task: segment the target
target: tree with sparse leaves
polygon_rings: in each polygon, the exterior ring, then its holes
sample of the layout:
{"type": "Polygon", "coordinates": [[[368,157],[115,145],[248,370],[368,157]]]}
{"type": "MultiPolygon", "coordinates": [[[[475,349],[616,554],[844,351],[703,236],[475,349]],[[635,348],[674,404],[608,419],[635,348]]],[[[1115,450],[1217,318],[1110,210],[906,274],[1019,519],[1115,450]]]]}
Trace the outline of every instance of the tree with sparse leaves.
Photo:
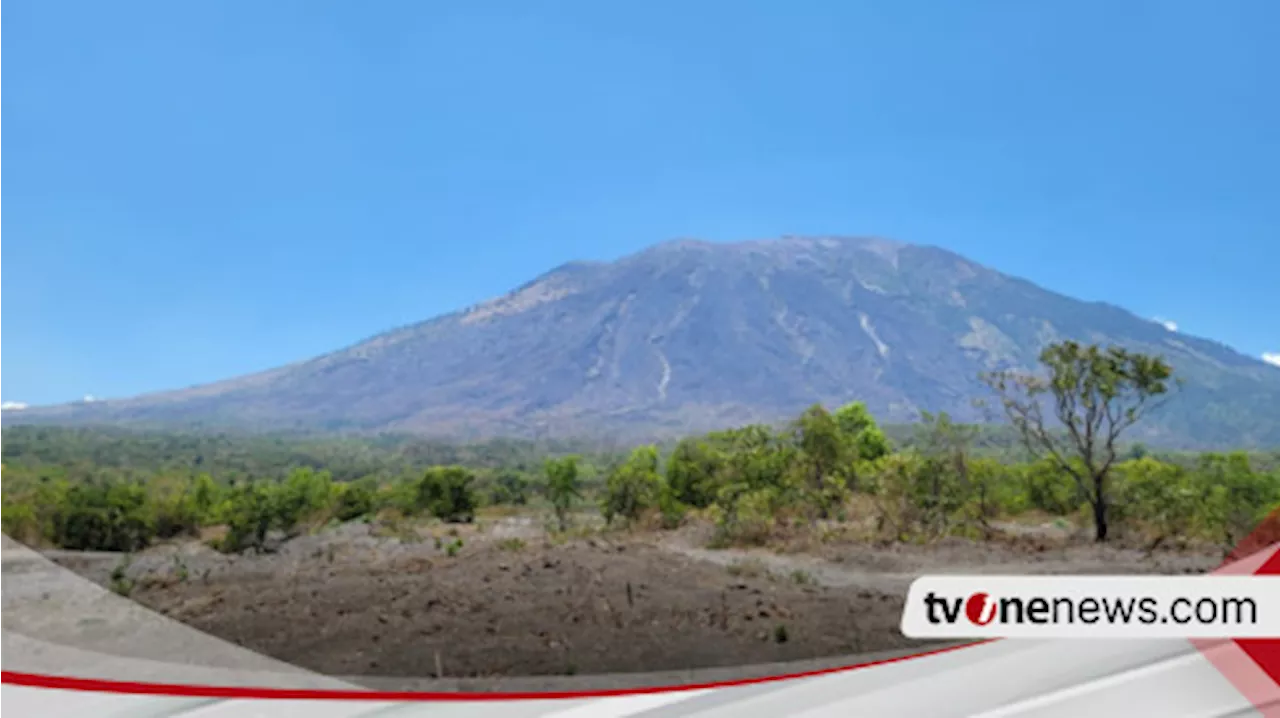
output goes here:
{"type": "Polygon", "coordinates": [[[657,447],[651,446],[641,446],[632,451],[628,459],[609,473],[601,506],[605,521],[611,524],[615,518],[620,517],[629,523],[639,519],[644,512],[657,506],[661,498],[663,486],[661,477],[658,472],[659,458],[657,447]]]}
{"type": "Polygon", "coordinates": [[[1038,376],[1008,371],[985,373],[983,379],[999,397],[1006,415],[1017,430],[1026,448],[1035,455],[1049,458],[1076,483],[1092,508],[1097,542],[1108,539],[1108,478],[1118,457],[1117,442],[1122,433],[1139,422],[1166,396],[1172,381],[1172,370],[1162,359],[1113,346],[1104,348],[1067,341],[1049,345],[1038,357],[1049,375],[1038,376]]]}
{"type": "MultiPolygon", "coordinates": [[[[971,446],[976,434],[974,426],[954,423],[946,412],[935,414],[922,410],[920,422],[916,428],[916,446],[925,463],[927,482],[917,500],[929,523],[940,532],[953,513],[964,504],[972,489],[984,491],[986,485],[971,486],[969,466],[971,446]]],[[[977,496],[978,500],[984,502],[986,496],[977,496]]]]}
{"type": "Polygon", "coordinates": [[[846,477],[853,459],[850,455],[851,446],[842,433],[835,417],[819,404],[815,404],[805,411],[794,424],[794,440],[799,449],[800,468],[810,496],[821,518],[827,518],[847,497],[848,491],[846,477]]]}
{"type": "Polygon", "coordinates": [[[575,500],[582,499],[577,455],[568,457],[547,459],[544,465],[546,480],[546,497],[551,502],[555,512],[558,528],[562,532],[568,529],[568,516],[575,500]]]}

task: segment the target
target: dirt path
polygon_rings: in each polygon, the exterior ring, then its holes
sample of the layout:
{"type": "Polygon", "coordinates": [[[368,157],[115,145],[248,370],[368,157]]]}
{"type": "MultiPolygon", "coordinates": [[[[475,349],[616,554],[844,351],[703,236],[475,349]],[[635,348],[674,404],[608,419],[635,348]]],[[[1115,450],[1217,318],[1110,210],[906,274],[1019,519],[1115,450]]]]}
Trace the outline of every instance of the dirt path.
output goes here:
{"type": "Polygon", "coordinates": [[[773,554],[769,552],[738,549],[707,549],[672,541],[659,544],[663,550],[677,555],[715,564],[727,568],[738,567],[744,572],[751,572],[757,568],[779,577],[797,577],[793,580],[811,580],[816,584],[837,588],[855,588],[878,592],[905,594],[907,588],[916,575],[911,573],[874,573],[863,570],[846,568],[822,559],[806,556],[773,554]]]}
{"type": "Polygon", "coordinates": [[[669,553],[742,570],[761,570],[783,577],[803,575],[819,585],[904,595],[912,580],[924,574],[1108,575],[1119,574],[1198,574],[1214,569],[1222,560],[1214,550],[1152,553],[1107,545],[1070,543],[1064,537],[1023,530],[1018,537],[1032,541],[985,542],[951,539],[928,545],[834,542],[805,553],[780,553],[763,549],[705,549],[703,537],[685,532],[659,537],[654,544],[669,553]]]}

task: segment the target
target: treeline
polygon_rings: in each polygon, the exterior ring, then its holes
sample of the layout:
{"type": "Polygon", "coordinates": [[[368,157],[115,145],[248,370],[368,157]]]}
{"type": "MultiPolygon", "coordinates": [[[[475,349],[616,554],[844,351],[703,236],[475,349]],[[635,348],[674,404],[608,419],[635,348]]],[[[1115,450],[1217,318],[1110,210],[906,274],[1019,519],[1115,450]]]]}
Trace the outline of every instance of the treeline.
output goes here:
{"type": "Polygon", "coordinates": [[[997,522],[1031,512],[1092,525],[1096,541],[1133,537],[1154,546],[1171,541],[1206,541],[1230,549],[1280,503],[1280,465],[1258,462],[1245,453],[1155,456],[1138,446],[1122,447],[1120,438],[1176,385],[1171,368],[1157,357],[1067,341],[1045,348],[1042,375],[1001,372],[985,376],[1010,422],[1003,433],[1017,436],[1021,451],[992,451],[991,429],[954,423],[945,415],[924,415],[908,440],[891,441],[859,402],[831,412],[817,404],[783,427],[756,425],[684,439],[669,450],[644,445],[623,456],[600,450],[581,456],[530,442],[496,441],[459,447],[397,438],[301,443],[261,437],[240,444],[226,437],[101,434],[71,430],[10,430],[4,437],[3,525],[11,537],[77,549],[135,550],[157,540],[224,526],[216,545],[230,551],[263,547],[272,531],[289,535],[324,523],[374,517],[394,521],[428,514],[446,521],[470,521],[480,505],[522,505],[535,496],[554,510],[556,530],[564,531],[585,501],[597,506],[610,524],[676,527],[696,513],[714,522],[719,543],[763,543],[783,529],[832,524],[860,528],[870,537],[901,541],[925,541],[956,535],[988,539],[1000,530],[997,522]]]}
{"type": "MultiPolygon", "coordinates": [[[[30,543],[79,550],[134,551],[163,539],[200,535],[206,528],[224,528],[212,544],[229,552],[264,547],[270,534],[291,535],[335,521],[377,517],[384,525],[427,515],[451,521],[470,520],[479,505],[520,506],[545,494],[544,463],[579,446],[572,443],[540,443],[501,439],[461,446],[407,437],[303,439],[288,437],[141,433],[104,429],[19,427],[5,430],[3,452],[3,528],[7,535],[30,543]]],[[[613,460],[608,453],[590,445],[585,452],[573,454],[575,492],[590,491],[613,460]]]]}
{"type": "Polygon", "coordinates": [[[219,481],[282,479],[296,469],[326,470],[334,480],[344,482],[375,476],[386,479],[419,472],[430,466],[458,465],[480,470],[508,470],[537,475],[546,456],[579,455],[588,463],[604,465],[614,453],[598,443],[583,441],[533,441],[499,438],[467,444],[402,435],[308,437],[304,436],[140,431],[103,427],[15,426],[4,428],[2,454],[5,468],[22,467],[37,471],[60,472],[72,480],[106,475],[145,476],[161,473],[206,474],[219,481]]]}
{"type": "Polygon", "coordinates": [[[530,482],[514,470],[482,473],[462,466],[437,466],[418,474],[384,479],[372,475],[348,482],[336,482],[328,472],[297,468],[280,480],[216,481],[208,474],[105,475],[73,480],[31,474],[22,467],[6,467],[3,497],[3,527],[6,534],[24,542],[77,550],[137,551],[160,540],[200,536],[205,528],[223,528],[209,543],[220,550],[237,552],[249,549],[263,549],[274,531],[287,537],[332,523],[374,518],[393,524],[404,519],[430,515],[449,522],[470,522],[481,504],[523,505],[532,496],[530,482]]]}
{"type": "MultiPolygon", "coordinates": [[[[1033,513],[1046,521],[1058,516],[1087,526],[1093,513],[1086,490],[1052,458],[1016,462],[974,455],[972,440],[978,428],[952,423],[947,415],[925,415],[910,449],[893,450],[860,404],[852,404],[831,413],[819,405],[810,408],[784,432],[756,425],[682,441],[662,463],[653,447],[641,447],[606,478],[603,504],[607,518],[633,523],[654,516],[661,525],[676,526],[689,511],[701,511],[715,522],[719,543],[760,544],[782,531],[821,522],[859,525],[867,538],[900,541],[932,541],[949,535],[985,539],[999,533],[998,522],[1033,513]]],[[[1138,451],[1111,466],[1104,498],[1108,505],[1113,537],[1139,541],[1150,547],[1165,543],[1208,542],[1229,550],[1280,503],[1280,468],[1259,469],[1245,452],[1201,454],[1192,462],[1163,460],[1138,451]]]]}
{"type": "MultiPolygon", "coordinates": [[[[952,535],[984,539],[999,533],[998,522],[1031,513],[1046,521],[1059,516],[1078,524],[1090,520],[1086,493],[1053,460],[1013,461],[975,454],[973,438],[980,428],[952,423],[946,415],[923,417],[908,448],[896,448],[860,403],[853,403],[832,412],[815,405],[784,428],[756,425],[684,439],[669,450],[644,445],[615,460],[596,463],[578,456],[543,457],[506,468],[446,465],[392,472],[377,471],[343,482],[327,471],[300,466],[277,478],[222,478],[192,470],[127,471],[107,468],[88,471],[40,462],[4,463],[3,531],[21,541],[79,550],[136,551],[160,540],[197,536],[213,526],[221,529],[211,543],[225,552],[264,548],[273,532],[288,536],[337,522],[375,519],[386,524],[427,516],[450,522],[471,521],[480,507],[542,504],[554,514],[553,531],[570,529],[576,510],[596,507],[614,527],[673,528],[696,516],[714,523],[719,544],[761,544],[780,534],[817,524],[860,529],[867,538],[924,542],[952,535]]],[[[1150,544],[1206,541],[1229,549],[1280,502],[1280,469],[1260,470],[1246,453],[1202,454],[1194,462],[1162,460],[1137,451],[1115,464],[1108,494],[1114,536],[1150,544]]]]}

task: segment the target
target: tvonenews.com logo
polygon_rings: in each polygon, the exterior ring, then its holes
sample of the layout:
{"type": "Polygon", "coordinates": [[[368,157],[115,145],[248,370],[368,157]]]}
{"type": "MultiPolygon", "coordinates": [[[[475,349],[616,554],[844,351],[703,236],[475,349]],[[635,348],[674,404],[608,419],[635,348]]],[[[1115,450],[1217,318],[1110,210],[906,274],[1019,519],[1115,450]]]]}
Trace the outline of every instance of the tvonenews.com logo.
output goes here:
{"type": "Polygon", "coordinates": [[[978,577],[942,576],[920,578],[912,585],[904,611],[903,630],[907,636],[923,638],[1010,637],[1280,637],[1280,580],[1270,576],[1190,577],[978,577]]]}
{"type": "Polygon", "coordinates": [[[1218,622],[1251,624],[1257,621],[1257,605],[1253,599],[1236,597],[1191,599],[1184,597],[1175,598],[1169,605],[1167,612],[1162,612],[1158,600],[1151,597],[1086,597],[1080,598],[1058,597],[994,597],[989,593],[979,591],[965,597],[947,598],[931,592],[923,596],[929,623],[955,623],[963,616],[975,626],[987,626],[994,622],[1020,624],[1080,623],[1088,625],[1103,622],[1137,622],[1142,624],[1171,623],[1184,624],[1197,622],[1208,623],[1218,622]]]}

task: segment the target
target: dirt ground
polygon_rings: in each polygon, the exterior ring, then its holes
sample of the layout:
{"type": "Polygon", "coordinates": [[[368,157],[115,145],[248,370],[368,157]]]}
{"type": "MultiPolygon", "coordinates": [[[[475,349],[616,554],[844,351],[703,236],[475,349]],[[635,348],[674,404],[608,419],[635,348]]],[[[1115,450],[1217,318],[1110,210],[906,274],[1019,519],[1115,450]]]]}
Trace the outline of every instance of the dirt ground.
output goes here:
{"type": "MultiPolygon", "coordinates": [[[[549,542],[529,523],[510,518],[483,530],[461,529],[462,546],[450,552],[451,536],[377,537],[368,525],[354,524],[286,542],[275,554],[224,557],[196,543],[154,549],[135,557],[125,572],[134,583],[130,596],[144,605],[201,630],[281,660],[330,675],[432,677],[537,676],[665,671],[781,662],[924,646],[901,636],[899,625],[905,588],[916,574],[938,572],[1066,573],[1190,573],[1211,569],[1222,558],[1208,553],[1146,553],[1115,548],[1019,541],[996,544],[955,541],[933,546],[875,545],[835,542],[800,553],[703,549],[696,532],[654,535],[590,537],[559,544],[549,542]]],[[[106,586],[121,558],[102,554],[60,554],[52,559],[106,586]]]]}

